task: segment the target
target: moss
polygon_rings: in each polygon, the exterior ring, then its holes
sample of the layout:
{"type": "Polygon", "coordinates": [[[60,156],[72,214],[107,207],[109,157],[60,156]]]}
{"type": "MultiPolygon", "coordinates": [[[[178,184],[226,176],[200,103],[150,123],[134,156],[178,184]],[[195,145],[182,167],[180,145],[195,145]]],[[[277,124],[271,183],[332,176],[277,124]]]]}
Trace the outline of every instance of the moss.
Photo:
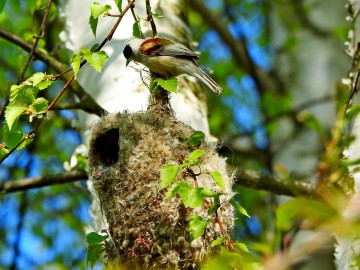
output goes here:
{"type": "MultiPolygon", "coordinates": [[[[108,231],[115,247],[108,252],[109,259],[123,263],[124,267],[128,265],[159,268],[164,267],[187,269],[196,268],[207,254],[214,252],[214,248],[210,249],[211,242],[221,235],[218,224],[212,219],[203,237],[191,242],[187,229],[189,217],[195,214],[206,217],[209,206],[200,207],[195,209],[185,208],[178,197],[164,199],[164,192],[159,190],[160,169],[167,164],[172,163],[178,164],[194,150],[181,137],[190,136],[193,130],[188,126],[167,115],[160,117],[156,112],[148,111],[143,113],[129,114],[125,113],[109,115],[103,118],[95,125],[90,140],[89,165],[91,178],[108,224],[108,231]]],[[[224,199],[231,194],[231,177],[227,176],[225,160],[218,156],[213,146],[205,143],[202,147],[205,153],[200,164],[202,172],[217,170],[223,175],[227,183],[227,195],[220,196],[224,199]]],[[[221,210],[221,219],[227,233],[232,229],[233,225],[232,207],[228,204],[224,203],[221,210]]],[[[209,174],[203,173],[198,177],[199,186],[211,188],[216,191],[220,191],[209,174]]],[[[184,171],[178,179],[185,179],[189,184],[194,185],[194,180],[184,171]]]]}

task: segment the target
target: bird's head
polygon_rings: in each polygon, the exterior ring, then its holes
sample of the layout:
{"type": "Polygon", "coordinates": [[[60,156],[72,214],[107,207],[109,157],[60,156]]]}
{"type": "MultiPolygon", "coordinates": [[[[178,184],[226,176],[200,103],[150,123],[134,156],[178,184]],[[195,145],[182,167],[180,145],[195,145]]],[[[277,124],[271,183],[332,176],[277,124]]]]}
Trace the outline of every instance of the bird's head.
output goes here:
{"type": "Polygon", "coordinates": [[[125,46],[123,52],[124,56],[126,59],[126,67],[132,60],[137,61],[138,56],[140,47],[143,42],[143,40],[135,38],[132,38],[125,43],[125,46]]]}

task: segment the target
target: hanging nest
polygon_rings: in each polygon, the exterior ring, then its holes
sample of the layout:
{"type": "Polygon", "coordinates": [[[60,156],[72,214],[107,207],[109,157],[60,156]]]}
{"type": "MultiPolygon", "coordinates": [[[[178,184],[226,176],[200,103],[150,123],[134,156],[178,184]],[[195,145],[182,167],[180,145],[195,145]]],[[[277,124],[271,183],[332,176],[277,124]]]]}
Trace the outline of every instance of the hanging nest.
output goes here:
{"type": "MultiPolygon", "coordinates": [[[[160,115],[152,110],[142,113],[130,114],[126,113],[110,114],[103,118],[95,125],[90,138],[89,161],[90,176],[108,226],[107,230],[113,246],[106,251],[110,265],[117,265],[118,269],[166,268],[183,269],[196,269],[207,255],[217,251],[217,247],[210,248],[212,241],[222,236],[219,221],[212,215],[202,237],[191,241],[188,229],[190,217],[196,215],[207,218],[212,202],[212,198],[207,198],[207,202],[200,207],[194,208],[185,208],[179,197],[175,196],[169,199],[165,198],[166,189],[160,191],[160,171],[166,164],[179,164],[196,149],[188,144],[184,137],[188,137],[194,132],[192,128],[178,121],[168,114],[160,115]]],[[[223,229],[228,236],[233,227],[233,210],[230,204],[226,202],[231,196],[231,177],[227,174],[225,159],[218,156],[215,147],[207,143],[203,143],[200,147],[204,152],[197,169],[202,172],[195,178],[199,187],[205,187],[224,194],[220,197],[221,205],[217,212],[223,229]],[[221,173],[226,183],[226,191],[221,190],[210,176],[209,171],[217,171],[221,173]]],[[[185,169],[180,171],[176,181],[185,180],[189,185],[194,186],[194,177],[185,169]]]]}

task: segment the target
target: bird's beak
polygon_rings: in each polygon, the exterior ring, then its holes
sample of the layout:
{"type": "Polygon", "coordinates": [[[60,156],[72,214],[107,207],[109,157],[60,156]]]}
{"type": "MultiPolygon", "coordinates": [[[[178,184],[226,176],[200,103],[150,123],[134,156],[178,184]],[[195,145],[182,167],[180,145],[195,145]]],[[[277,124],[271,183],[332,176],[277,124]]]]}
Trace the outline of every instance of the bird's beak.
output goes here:
{"type": "Polygon", "coordinates": [[[126,61],[126,68],[128,65],[131,61],[132,60],[128,59],[126,61]]]}

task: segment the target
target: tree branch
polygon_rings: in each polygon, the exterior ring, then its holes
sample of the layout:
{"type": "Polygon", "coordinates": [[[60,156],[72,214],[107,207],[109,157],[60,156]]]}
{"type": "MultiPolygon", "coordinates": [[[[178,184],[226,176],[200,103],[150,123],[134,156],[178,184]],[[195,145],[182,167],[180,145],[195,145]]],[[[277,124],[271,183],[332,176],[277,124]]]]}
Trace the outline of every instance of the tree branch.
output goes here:
{"type": "Polygon", "coordinates": [[[287,181],[271,175],[267,175],[254,171],[247,170],[241,172],[236,175],[235,183],[240,185],[246,187],[258,190],[265,190],[273,193],[279,195],[285,195],[293,197],[302,196],[309,196],[313,195],[316,188],[313,184],[308,183],[296,180],[291,181],[287,181]]]}
{"type": "Polygon", "coordinates": [[[70,172],[65,172],[57,174],[51,175],[47,175],[31,178],[27,178],[20,180],[14,180],[2,183],[0,183],[0,194],[6,194],[36,188],[60,184],[63,184],[80,180],[84,180],[88,179],[87,173],[84,171],[68,171],[70,172]]]}
{"type": "MultiPolygon", "coordinates": [[[[280,195],[285,195],[294,197],[297,196],[309,196],[313,194],[315,190],[315,186],[311,184],[298,181],[286,181],[277,177],[266,175],[253,171],[248,170],[238,174],[235,180],[235,183],[242,186],[258,190],[265,190],[280,195]]],[[[6,194],[36,188],[60,184],[63,184],[76,181],[89,179],[86,171],[75,171],[65,172],[52,175],[47,175],[31,178],[27,178],[20,180],[14,180],[6,182],[0,184],[0,194],[6,194]]]]}

